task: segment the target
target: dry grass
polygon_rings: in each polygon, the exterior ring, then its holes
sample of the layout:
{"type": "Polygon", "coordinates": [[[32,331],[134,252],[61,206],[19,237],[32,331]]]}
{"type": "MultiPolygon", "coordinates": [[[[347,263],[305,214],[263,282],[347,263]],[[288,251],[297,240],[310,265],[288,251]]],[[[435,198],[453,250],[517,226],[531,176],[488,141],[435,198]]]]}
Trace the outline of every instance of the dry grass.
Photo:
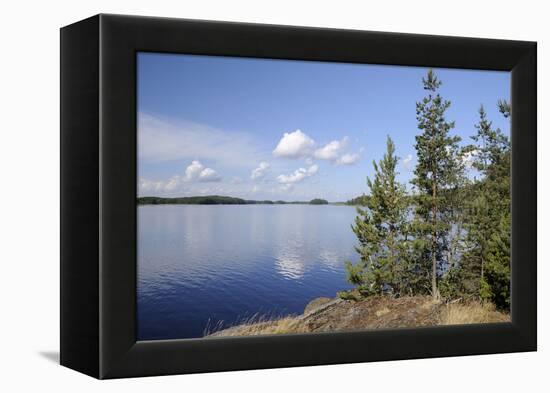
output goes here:
{"type": "Polygon", "coordinates": [[[380,317],[389,313],[390,313],[390,309],[387,307],[385,307],[381,309],[376,311],[375,314],[378,317],[380,317]]]}
{"type": "Polygon", "coordinates": [[[510,321],[509,315],[496,310],[492,304],[485,304],[475,301],[446,304],[428,297],[417,296],[400,298],[374,297],[358,301],[341,301],[326,308],[318,309],[318,312],[310,312],[300,316],[269,316],[256,314],[240,321],[232,327],[224,327],[222,322],[206,329],[204,335],[215,337],[270,335],[369,329],[448,325],[472,324],[506,322],[510,321]]]}
{"type": "Polygon", "coordinates": [[[300,324],[298,319],[293,317],[285,317],[280,319],[268,320],[263,320],[260,322],[249,321],[234,327],[216,332],[210,335],[220,337],[227,336],[253,336],[258,335],[281,334],[302,333],[307,332],[306,328],[300,324]]]}
{"type": "Polygon", "coordinates": [[[447,305],[440,315],[440,325],[447,325],[469,324],[484,323],[489,323],[506,322],[510,321],[509,315],[503,313],[495,310],[495,307],[491,304],[485,304],[477,302],[472,302],[463,304],[457,303],[447,305]]]}
{"type": "Polygon", "coordinates": [[[440,304],[440,300],[437,300],[433,298],[431,296],[429,297],[424,298],[427,299],[425,302],[420,305],[420,308],[424,310],[432,309],[433,307],[438,305],[440,304]]]}

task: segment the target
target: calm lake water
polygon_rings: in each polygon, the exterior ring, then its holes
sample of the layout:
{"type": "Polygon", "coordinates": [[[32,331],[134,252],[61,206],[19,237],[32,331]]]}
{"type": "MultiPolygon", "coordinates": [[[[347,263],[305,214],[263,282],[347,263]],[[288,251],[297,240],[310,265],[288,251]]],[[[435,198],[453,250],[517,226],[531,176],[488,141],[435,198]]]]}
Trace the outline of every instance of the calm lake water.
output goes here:
{"type": "Polygon", "coordinates": [[[138,211],[138,272],[137,295],[138,340],[202,337],[206,329],[218,325],[228,327],[254,315],[278,316],[301,313],[308,302],[319,296],[335,297],[337,291],[351,288],[345,279],[344,260],[349,259],[355,262],[358,258],[354,250],[356,239],[350,227],[356,214],[355,208],[346,206],[278,205],[166,205],[162,206],[139,206],[138,211]]]}

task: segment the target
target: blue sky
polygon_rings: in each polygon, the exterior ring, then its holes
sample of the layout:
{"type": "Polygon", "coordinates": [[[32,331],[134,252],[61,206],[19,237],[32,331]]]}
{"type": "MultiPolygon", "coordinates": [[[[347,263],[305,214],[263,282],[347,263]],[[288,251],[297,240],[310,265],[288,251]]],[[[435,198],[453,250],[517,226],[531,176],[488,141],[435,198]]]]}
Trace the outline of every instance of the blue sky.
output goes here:
{"type": "MultiPolygon", "coordinates": [[[[399,179],[406,184],[410,181],[416,160],[414,146],[416,133],[415,103],[425,95],[421,81],[428,68],[205,56],[138,53],[138,195],[181,196],[216,194],[256,199],[308,200],[317,197],[335,201],[343,201],[367,192],[366,177],[373,174],[372,161],[380,159],[384,153],[386,136],[390,134],[396,145],[396,154],[400,156],[399,179]]],[[[463,138],[462,144],[470,144],[470,136],[474,134],[480,103],[484,105],[494,125],[509,134],[509,122],[499,114],[496,105],[497,99],[510,99],[510,74],[506,72],[442,69],[435,69],[436,74],[444,82],[439,92],[453,103],[446,116],[457,124],[452,133],[463,138]]]]}

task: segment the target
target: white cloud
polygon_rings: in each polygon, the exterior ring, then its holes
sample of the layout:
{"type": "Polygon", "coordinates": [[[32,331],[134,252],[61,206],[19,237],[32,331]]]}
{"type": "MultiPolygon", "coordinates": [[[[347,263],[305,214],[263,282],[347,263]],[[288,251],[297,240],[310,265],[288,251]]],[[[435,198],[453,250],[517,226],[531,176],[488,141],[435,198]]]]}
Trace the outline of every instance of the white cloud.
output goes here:
{"type": "MultiPolygon", "coordinates": [[[[304,158],[307,165],[313,165],[313,159],[325,160],[338,165],[351,165],[356,163],[360,158],[360,154],[356,153],[343,153],[350,139],[346,136],[340,140],[335,140],[331,141],[325,145],[315,149],[316,142],[311,138],[300,130],[297,130],[291,133],[285,133],[272,153],[277,157],[294,158],[304,158]]],[[[363,146],[360,151],[361,152],[364,150],[363,146]]]]}
{"type": "Polygon", "coordinates": [[[138,183],[139,193],[140,195],[154,193],[167,193],[171,192],[175,190],[180,186],[181,182],[181,176],[176,175],[165,181],[155,181],[143,178],[140,178],[138,183]]]}
{"type": "Polygon", "coordinates": [[[413,159],[412,154],[408,154],[402,161],[404,166],[407,170],[410,170],[412,166],[412,161],[413,159]]]}
{"type": "Polygon", "coordinates": [[[330,142],[324,146],[314,151],[314,157],[318,159],[327,160],[333,162],[337,161],[339,157],[341,150],[346,147],[348,140],[347,136],[340,141],[336,140],[330,142]]]}
{"type": "Polygon", "coordinates": [[[198,177],[198,181],[203,182],[216,182],[221,180],[221,178],[217,173],[216,171],[210,168],[204,168],[200,173],[198,177]]]}
{"type": "Polygon", "coordinates": [[[270,165],[268,162],[262,161],[257,168],[254,169],[251,174],[251,179],[254,180],[262,178],[270,167],[270,165]]]}
{"type": "Polygon", "coordinates": [[[185,169],[185,181],[213,182],[220,181],[221,177],[217,173],[216,171],[210,168],[205,168],[203,164],[196,160],[195,160],[185,169]]]}
{"type": "Polygon", "coordinates": [[[306,157],[311,154],[311,151],[316,143],[313,140],[299,129],[291,133],[285,133],[274,150],[273,151],[273,155],[277,157],[296,158],[306,157]]]}
{"type": "Polygon", "coordinates": [[[190,184],[193,183],[220,182],[221,178],[215,170],[211,168],[207,168],[197,160],[195,160],[186,168],[184,176],[174,175],[166,180],[160,180],[156,181],[144,178],[140,178],[138,182],[138,187],[139,195],[149,194],[153,193],[157,195],[178,193],[190,191],[190,184]]]}
{"type": "Polygon", "coordinates": [[[138,183],[138,187],[141,192],[146,192],[159,191],[164,188],[163,182],[156,182],[148,179],[142,178],[140,178],[138,183]]]}
{"type": "Polygon", "coordinates": [[[476,149],[471,151],[467,152],[462,155],[462,162],[466,168],[470,169],[473,165],[475,158],[480,154],[479,150],[476,149]]]}
{"type": "Polygon", "coordinates": [[[198,161],[192,161],[192,163],[186,168],[185,173],[185,179],[188,181],[194,180],[200,173],[204,168],[204,166],[198,161]]]}
{"type": "Polygon", "coordinates": [[[360,159],[360,155],[355,153],[347,153],[338,158],[336,162],[339,165],[352,165],[356,163],[360,159]]]}
{"type": "Polygon", "coordinates": [[[302,168],[295,170],[292,174],[288,175],[279,175],[277,178],[278,182],[282,184],[294,184],[314,175],[317,173],[319,168],[318,165],[311,165],[308,169],[302,168]]]}
{"type": "Polygon", "coordinates": [[[160,162],[180,160],[192,160],[198,157],[214,163],[219,167],[250,167],[261,161],[265,154],[255,136],[247,133],[221,130],[201,124],[178,120],[166,119],[139,112],[138,117],[138,156],[140,163],[160,162]]]}
{"type": "Polygon", "coordinates": [[[169,191],[174,191],[179,185],[181,180],[180,176],[176,175],[175,175],[168,180],[164,186],[164,191],[171,192],[169,191]]]}

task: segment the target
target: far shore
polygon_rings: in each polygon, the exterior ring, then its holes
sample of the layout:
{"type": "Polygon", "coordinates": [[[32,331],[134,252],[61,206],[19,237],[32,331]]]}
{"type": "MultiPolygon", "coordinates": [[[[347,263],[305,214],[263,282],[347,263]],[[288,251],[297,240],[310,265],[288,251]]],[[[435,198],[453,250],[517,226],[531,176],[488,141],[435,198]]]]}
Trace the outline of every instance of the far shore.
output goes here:
{"type": "Polygon", "coordinates": [[[309,201],[288,201],[278,200],[274,201],[270,200],[249,200],[228,196],[208,195],[206,196],[176,197],[172,198],[150,196],[137,198],[138,205],[322,205],[345,206],[351,206],[355,204],[347,202],[330,202],[324,199],[316,198],[309,201]]]}

